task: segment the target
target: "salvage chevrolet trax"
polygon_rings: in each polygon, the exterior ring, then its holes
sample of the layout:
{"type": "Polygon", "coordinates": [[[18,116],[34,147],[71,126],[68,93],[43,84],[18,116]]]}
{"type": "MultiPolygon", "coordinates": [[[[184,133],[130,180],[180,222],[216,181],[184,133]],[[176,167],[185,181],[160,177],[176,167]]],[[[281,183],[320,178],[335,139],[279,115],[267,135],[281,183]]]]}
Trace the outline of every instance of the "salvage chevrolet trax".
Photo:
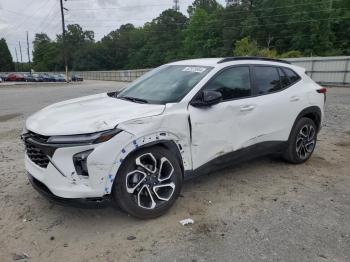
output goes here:
{"type": "Polygon", "coordinates": [[[25,165],[28,177],[35,188],[45,195],[62,202],[97,202],[110,199],[126,212],[139,218],[152,218],[163,214],[173,205],[180,192],[184,179],[237,161],[279,151],[288,162],[299,164],[309,159],[315,148],[317,135],[322,123],[326,89],[313,82],[305,73],[304,69],[291,65],[284,61],[263,58],[243,57],[219,59],[199,59],[176,62],[164,65],[151,71],[120,92],[104,93],[66,101],[46,107],[28,118],[22,135],[25,145],[25,165]]]}

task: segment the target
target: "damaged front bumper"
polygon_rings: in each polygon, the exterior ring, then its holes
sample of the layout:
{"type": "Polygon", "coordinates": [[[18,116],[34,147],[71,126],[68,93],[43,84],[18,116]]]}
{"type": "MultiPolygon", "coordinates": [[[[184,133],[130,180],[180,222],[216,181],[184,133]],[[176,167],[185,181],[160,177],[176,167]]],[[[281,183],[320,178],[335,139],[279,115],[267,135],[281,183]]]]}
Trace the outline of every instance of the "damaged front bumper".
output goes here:
{"type": "MultiPolygon", "coordinates": [[[[30,175],[31,181],[38,181],[35,185],[39,184],[44,186],[45,192],[62,202],[63,198],[68,200],[63,202],[72,202],[71,200],[81,199],[96,200],[102,199],[109,195],[111,191],[113,183],[112,174],[116,174],[117,170],[116,160],[119,152],[118,148],[122,148],[122,145],[132,137],[127,132],[123,132],[105,142],[96,144],[60,146],[53,145],[45,141],[41,141],[40,135],[33,135],[30,137],[24,137],[26,149],[25,156],[25,169],[30,175]],[[78,165],[82,164],[77,161],[84,161],[84,171],[77,170],[78,165]],[[75,158],[75,155],[85,159],[75,158]],[[89,152],[89,154],[81,155],[85,152],[89,152]]],[[[44,136],[41,140],[48,139],[44,136]]]]}
{"type": "Polygon", "coordinates": [[[39,192],[39,193],[50,201],[56,204],[67,206],[82,208],[102,208],[107,207],[111,205],[111,200],[110,196],[106,196],[98,198],[65,198],[59,197],[53,194],[47,186],[34,177],[28,172],[27,171],[27,176],[34,189],[39,192]]]}

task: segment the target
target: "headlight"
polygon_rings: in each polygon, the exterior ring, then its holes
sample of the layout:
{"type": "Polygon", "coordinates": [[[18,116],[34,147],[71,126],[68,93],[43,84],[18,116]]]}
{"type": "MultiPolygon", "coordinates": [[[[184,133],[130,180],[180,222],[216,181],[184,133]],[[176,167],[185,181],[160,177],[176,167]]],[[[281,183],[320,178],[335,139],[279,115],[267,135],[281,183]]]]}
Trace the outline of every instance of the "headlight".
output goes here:
{"type": "Polygon", "coordinates": [[[101,143],[107,141],[123,130],[121,130],[116,128],[111,130],[94,133],[88,134],[75,135],[59,136],[51,136],[47,141],[48,143],[57,144],[94,144],[101,143]]]}

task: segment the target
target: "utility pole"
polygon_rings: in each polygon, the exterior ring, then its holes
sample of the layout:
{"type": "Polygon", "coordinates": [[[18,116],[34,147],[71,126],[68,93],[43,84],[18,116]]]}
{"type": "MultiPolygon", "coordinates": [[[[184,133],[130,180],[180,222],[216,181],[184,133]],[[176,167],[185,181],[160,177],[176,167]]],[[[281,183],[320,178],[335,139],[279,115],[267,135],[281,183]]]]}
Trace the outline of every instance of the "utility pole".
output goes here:
{"type": "Polygon", "coordinates": [[[21,68],[20,66],[21,70],[22,72],[23,70],[23,64],[22,55],[21,44],[19,40],[20,57],[21,59],[21,68]]]}
{"type": "Polygon", "coordinates": [[[330,13],[329,18],[329,22],[328,23],[330,29],[330,18],[332,13],[333,5],[333,0],[330,0],[329,5],[329,15],[330,13]]]}
{"type": "Polygon", "coordinates": [[[175,11],[179,12],[180,10],[179,0],[173,0],[174,5],[173,8],[175,11]]]}
{"type": "Polygon", "coordinates": [[[65,28],[64,13],[63,0],[60,0],[61,17],[62,19],[62,34],[63,48],[64,60],[65,64],[65,68],[66,82],[68,82],[68,72],[67,55],[66,49],[65,36],[65,28]]]}
{"type": "Polygon", "coordinates": [[[15,67],[17,73],[19,71],[18,68],[18,59],[17,50],[15,46],[15,52],[17,64],[16,62],[16,69],[15,67]]]}
{"type": "Polygon", "coordinates": [[[27,33],[27,52],[28,56],[29,68],[29,72],[31,75],[31,65],[30,54],[29,47],[28,34],[28,30],[27,33]]]}
{"type": "Polygon", "coordinates": [[[328,25],[328,31],[329,29],[328,34],[328,40],[330,40],[330,37],[329,37],[331,33],[331,20],[333,5],[333,0],[330,0],[329,5],[329,10],[328,25]]]}

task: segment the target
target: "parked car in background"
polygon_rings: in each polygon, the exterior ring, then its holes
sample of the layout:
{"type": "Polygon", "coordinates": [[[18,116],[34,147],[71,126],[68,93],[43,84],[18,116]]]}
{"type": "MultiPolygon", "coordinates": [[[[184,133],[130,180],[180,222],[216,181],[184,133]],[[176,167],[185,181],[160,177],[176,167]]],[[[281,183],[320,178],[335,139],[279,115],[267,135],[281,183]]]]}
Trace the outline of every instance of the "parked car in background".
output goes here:
{"type": "Polygon", "coordinates": [[[43,73],[45,74],[41,74],[41,78],[42,77],[44,82],[55,82],[55,80],[54,76],[47,73],[43,73]]]}
{"type": "Polygon", "coordinates": [[[3,82],[6,80],[6,74],[0,74],[0,81],[3,82]]]}
{"type": "Polygon", "coordinates": [[[6,80],[7,81],[25,81],[25,78],[23,74],[15,73],[11,73],[7,75],[6,80]]]}
{"type": "Polygon", "coordinates": [[[66,81],[64,75],[62,74],[55,74],[57,75],[53,75],[53,76],[55,80],[55,82],[65,82],[66,81]]]}
{"type": "Polygon", "coordinates": [[[31,75],[33,74],[25,74],[23,75],[25,79],[25,82],[33,82],[34,80],[33,76],[31,75]]]}
{"type": "Polygon", "coordinates": [[[43,77],[39,74],[32,74],[33,80],[35,82],[43,82],[43,77]]]}
{"type": "Polygon", "coordinates": [[[71,81],[83,81],[83,78],[81,76],[77,75],[72,75],[71,77],[71,81]]]}

